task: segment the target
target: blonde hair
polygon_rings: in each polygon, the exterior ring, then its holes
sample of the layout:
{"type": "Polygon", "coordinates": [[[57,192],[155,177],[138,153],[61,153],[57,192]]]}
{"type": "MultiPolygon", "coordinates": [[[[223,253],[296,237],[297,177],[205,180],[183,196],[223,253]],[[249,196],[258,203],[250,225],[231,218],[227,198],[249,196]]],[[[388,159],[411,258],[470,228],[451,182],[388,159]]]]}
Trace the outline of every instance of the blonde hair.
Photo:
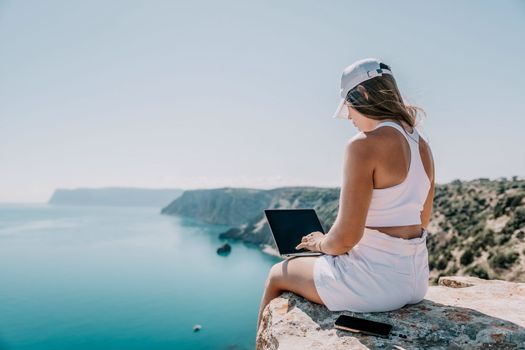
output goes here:
{"type": "Polygon", "coordinates": [[[345,98],[348,103],[359,112],[367,117],[375,120],[394,119],[405,122],[412,127],[414,127],[419,124],[418,116],[421,111],[426,118],[426,112],[421,108],[404,102],[393,76],[389,74],[375,77],[365,81],[350,90],[345,98]],[[367,96],[365,99],[365,91],[367,96]]]}

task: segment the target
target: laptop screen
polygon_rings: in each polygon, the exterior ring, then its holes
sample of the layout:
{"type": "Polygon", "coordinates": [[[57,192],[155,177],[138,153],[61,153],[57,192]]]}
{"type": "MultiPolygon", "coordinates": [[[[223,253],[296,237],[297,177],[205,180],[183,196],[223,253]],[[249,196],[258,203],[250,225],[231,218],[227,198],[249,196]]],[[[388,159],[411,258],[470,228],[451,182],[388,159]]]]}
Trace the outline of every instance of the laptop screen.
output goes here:
{"type": "Polygon", "coordinates": [[[280,253],[285,254],[295,253],[309,251],[308,249],[294,249],[301,241],[302,237],[312,232],[317,231],[325,233],[314,209],[264,209],[267,220],[280,253]]]}

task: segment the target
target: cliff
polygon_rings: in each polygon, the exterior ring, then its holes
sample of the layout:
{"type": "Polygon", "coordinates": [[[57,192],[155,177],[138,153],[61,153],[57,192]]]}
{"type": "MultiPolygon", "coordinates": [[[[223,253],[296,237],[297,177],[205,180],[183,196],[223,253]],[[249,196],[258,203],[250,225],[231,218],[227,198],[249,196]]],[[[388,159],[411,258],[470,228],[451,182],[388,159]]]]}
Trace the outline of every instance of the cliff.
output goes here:
{"type": "Polygon", "coordinates": [[[161,210],[161,214],[182,216],[200,220],[208,224],[231,225],[233,229],[224,233],[223,238],[239,239],[248,242],[258,244],[273,243],[269,229],[265,222],[264,209],[279,208],[297,208],[301,207],[316,208],[322,222],[333,222],[335,218],[334,210],[337,206],[339,190],[314,187],[287,187],[265,190],[242,188],[227,188],[192,190],[186,191],[178,198],[161,210]],[[262,233],[258,232],[264,226],[262,233]]]}
{"type": "Polygon", "coordinates": [[[166,207],[161,210],[161,214],[170,215],[176,215],[196,219],[206,223],[224,225],[238,226],[242,224],[259,213],[268,206],[271,200],[271,194],[264,190],[241,188],[220,188],[216,189],[187,190],[181,196],[173,201],[166,207]]]}
{"type": "Polygon", "coordinates": [[[447,349],[525,349],[525,283],[516,283],[497,280],[488,281],[474,277],[440,277],[438,286],[430,286],[426,296],[422,302],[389,312],[375,313],[332,312],[321,305],[310,302],[294,293],[288,292],[271,301],[264,311],[256,341],[257,350],[316,349],[447,349]],[[363,335],[333,328],[336,318],[342,314],[393,324],[389,338],[363,335]]]}

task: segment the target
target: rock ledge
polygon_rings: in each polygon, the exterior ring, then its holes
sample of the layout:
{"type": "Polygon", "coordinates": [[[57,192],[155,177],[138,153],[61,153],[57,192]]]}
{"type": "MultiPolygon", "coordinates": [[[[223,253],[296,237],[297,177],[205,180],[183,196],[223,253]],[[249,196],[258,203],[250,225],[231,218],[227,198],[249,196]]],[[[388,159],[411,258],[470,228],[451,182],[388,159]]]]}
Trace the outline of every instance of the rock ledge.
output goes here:
{"type": "Polygon", "coordinates": [[[366,349],[370,348],[403,349],[525,349],[525,283],[517,283],[498,280],[485,280],[474,277],[451,276],[439,278],[438,286],[430,286],[424,300],[417,304],[409,305],[394,311],[379,313],[357,313],[349,311],[331,312],[323,306],[311,302],[291,292],[287,292],[275,299],[265,308],[256,342],[258,350],[269,349],[366,349]],[[340,314],[344,314],[389,323],[394,326],[388,339],[340,330],[333,327],[335,320],[340,314]]]}

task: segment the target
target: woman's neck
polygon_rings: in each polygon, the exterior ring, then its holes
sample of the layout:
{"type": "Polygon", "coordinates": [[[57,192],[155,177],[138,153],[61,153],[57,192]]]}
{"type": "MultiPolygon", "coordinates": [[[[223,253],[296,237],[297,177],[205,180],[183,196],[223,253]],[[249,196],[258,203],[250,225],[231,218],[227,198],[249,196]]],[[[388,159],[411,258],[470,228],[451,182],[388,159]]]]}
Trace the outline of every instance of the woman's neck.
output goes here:
{"type": "Polygon", "coordinates": [[[411,133],[414,131],[412,127],[410,126],[405,122],[399,119],[385,118],[386,119],[381,119],[376,125],[376,126],[380,123],[386,121],[390,121],[401,125],[401,126],[410,133],[411,133]],[[411,129],[409,130],[406,129],[411,129]]]}

